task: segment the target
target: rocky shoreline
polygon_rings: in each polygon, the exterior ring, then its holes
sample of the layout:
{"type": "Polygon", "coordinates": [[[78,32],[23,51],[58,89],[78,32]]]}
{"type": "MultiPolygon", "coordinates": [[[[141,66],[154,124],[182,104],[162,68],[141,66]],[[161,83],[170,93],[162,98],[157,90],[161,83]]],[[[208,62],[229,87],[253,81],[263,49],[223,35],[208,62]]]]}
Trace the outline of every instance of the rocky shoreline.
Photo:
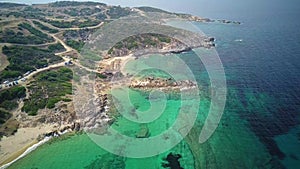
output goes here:
{"type": "MultiPolygon", "coordinates": [[[[205,48],[209,49],[214,47],[216,46],[214,37],[203,37],[203,39],[201,40],[192,40],[188,43],[190,44],[185,44],[182,42],[177,40],[173,40],[169,43],[158,44],[156,47],[148,47],[140,49],[134,49],[130,50],[125,48],[115,50],[110,54],[106,55],[105,58],[117,57],[121,57],[126,56],[132,54],[136,57],[140,57],[144,55],[155,54],[164,54],[162,55],[169,54],[179,54],[185,52],[191,51],[195,48],[205,48]]],[[[194,38],[198,38],[200,37],[196,37],[194,38]]]]}
{"type": "Polygon", "coordinates": [[[149,90],[156,89],[172,91],[173,90],[178,90],[189,89],[197,87],[197,83],[190,80],[188,80],[176,81],[170,78],[164,78],[146,77],[148,78],[140,79],[133,79],[130,84],[129,87],[130,88],[136,89],[149,90]]]}
{"type": "Polygon", "coordinates": [[[186,19],[190,21],[203,22],[209,22],[207,23],[212,22],[218,23],[229,24],[234,24],[238,25],[243,24],[239,21],[234,21],[223,19],[215,19],[203,18],[196,16],[191,16],[187,18],[186,19]]]}
{"type": "Polygon", "coordinates": [[[58,137],[68,132],[76,132],[80,131],[80,123],[76,122],[75,122],[70,126],[64,126],[63,128],[55,130],[45,133],[42,134],[38,136],[37,140],[40,141],[44,139],[46,137],[58,137]]]}

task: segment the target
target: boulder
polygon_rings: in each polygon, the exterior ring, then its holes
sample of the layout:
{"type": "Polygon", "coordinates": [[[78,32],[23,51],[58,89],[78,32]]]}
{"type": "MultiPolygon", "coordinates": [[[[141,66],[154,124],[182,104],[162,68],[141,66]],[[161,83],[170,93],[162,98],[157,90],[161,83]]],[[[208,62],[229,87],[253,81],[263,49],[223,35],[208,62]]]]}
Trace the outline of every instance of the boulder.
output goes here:
{"type": "Polygon", "coordinates": [[[136,137],[139,138],[147,138],[151,135],[150,134],[149,130],[147,126],[142,126],[138,132],[136,133],[136,137]]]}

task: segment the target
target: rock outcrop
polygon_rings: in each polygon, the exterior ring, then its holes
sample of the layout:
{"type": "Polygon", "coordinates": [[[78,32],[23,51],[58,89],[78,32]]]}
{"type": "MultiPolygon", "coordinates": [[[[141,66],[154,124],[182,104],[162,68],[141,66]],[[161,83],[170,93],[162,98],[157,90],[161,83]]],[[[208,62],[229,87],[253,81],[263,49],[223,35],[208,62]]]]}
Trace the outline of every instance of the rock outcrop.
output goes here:
{"type": "Polygon", "coordinates": [[[130,88],[145,89],[154,89],[173,90],[179,89],[179,90],[187,88],[194,88],[198,85],[196,83],[190,80],[188,80],[176,81],[170,78],[161,78],[147,77],[149,78],[140,79],[136,79],[132,80],[129,86],[130,88]]]}

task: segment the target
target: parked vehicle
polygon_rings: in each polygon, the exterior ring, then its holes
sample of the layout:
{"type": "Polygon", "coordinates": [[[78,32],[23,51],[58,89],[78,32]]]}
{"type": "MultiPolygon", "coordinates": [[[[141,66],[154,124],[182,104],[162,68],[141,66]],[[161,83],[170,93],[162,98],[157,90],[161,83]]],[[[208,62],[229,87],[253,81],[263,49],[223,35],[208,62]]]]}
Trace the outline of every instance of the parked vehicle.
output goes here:
{"type": "Polygon", "coordinates": [[[65,63],[66,67],[68,65],[72,65],[74,63],[70,60],[66,62],[65,63]]]}
{"type": "Polygon", "coordinates": [[[30,71],[27,72],[23,75],[26,76],[30,74],[32,72],[30,71]]]}

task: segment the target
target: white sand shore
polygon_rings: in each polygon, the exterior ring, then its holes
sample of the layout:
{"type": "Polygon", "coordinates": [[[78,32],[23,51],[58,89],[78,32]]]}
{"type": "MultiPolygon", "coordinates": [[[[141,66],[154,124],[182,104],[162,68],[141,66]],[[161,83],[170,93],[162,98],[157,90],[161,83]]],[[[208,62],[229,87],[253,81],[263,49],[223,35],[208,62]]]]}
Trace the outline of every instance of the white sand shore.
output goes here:
{"type": "Polygon", "coordinates": [[[130,54],[125,56],[119,57],[115,57],[107,59],[102,60],[99,64],[101,65],[105,65],[108,66],[112,64],[114,62],[118,60],[119,62],[119,71],[120,69],[121,73],[125,74],[126,73],[124,67],[125,69],[125,66],[127,63],[128,62],[135,59],[134,55],[132,54],[130,54]]]}
{"type": "Polygon", "coordinates": [[[53,131],[55,127],[51,125],[45,125],[41,126],[32,128],[21,128],[12,136],[7,137],[3,137],[0,142],[0,166],[1,166],[14,160],[24,153],[27,149],[37,143],[38,143],[37,139],[39,135],[53,131]]]}
{"type": "Polygon", "coordinates": [[[134,60],[135,59],[133,55],[131,54],[129,55],[128,55],[124,57],[122,57],[120,65],[120,69],[121,73],[125,75],[126,73],[126,69],[125,71],[126,64],[130,61],[134,60]]]}
{"type": "Polygon", "coordinates": [[[11,161],[8,163],[7,163],[0,167],[0,169],[4,169],[8,167],[12,164],[18,160],[22,158],[28,154],[33,151],[41,145],[45,143],[51,139],[51,137],[45,137],[44,139],[36,143],[29,147],[20,155],[12,161],[11,161]]]}

